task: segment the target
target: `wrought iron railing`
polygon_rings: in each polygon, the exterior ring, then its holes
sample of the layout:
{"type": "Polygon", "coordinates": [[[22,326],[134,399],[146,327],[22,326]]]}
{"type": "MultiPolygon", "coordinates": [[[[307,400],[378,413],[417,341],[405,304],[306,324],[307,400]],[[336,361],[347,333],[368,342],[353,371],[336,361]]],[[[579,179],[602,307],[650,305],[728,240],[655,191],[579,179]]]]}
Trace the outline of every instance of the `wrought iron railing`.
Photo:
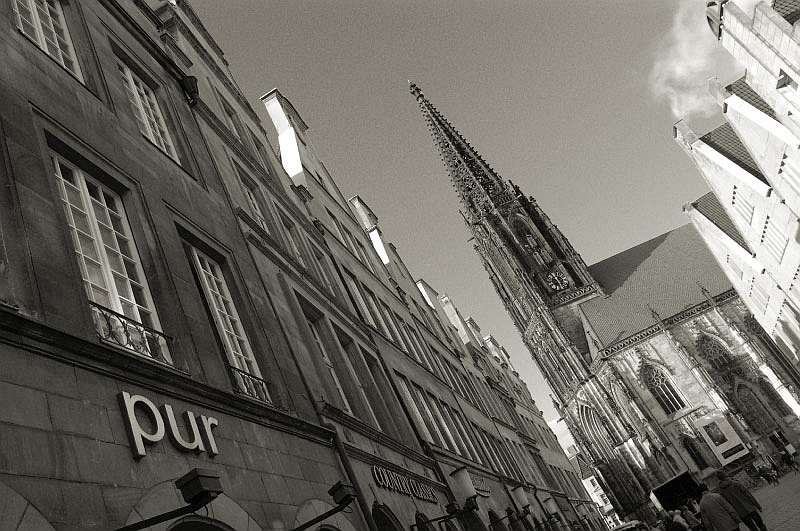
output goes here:
{"type": "Polygon", "coordinates": [[[161,332],[146,326],[114,311],[90,301],[95,329],[101,340],[165,364],[172,365],[170,350],[171,338],[161,332]]]}
{"type": "Polygon", "coordinates": [[[228,367],[234,386],[235,391],[260,401],[267,403],[271,403],[271,401],[266,381],[249,373],[228,365],[228,367]]]}

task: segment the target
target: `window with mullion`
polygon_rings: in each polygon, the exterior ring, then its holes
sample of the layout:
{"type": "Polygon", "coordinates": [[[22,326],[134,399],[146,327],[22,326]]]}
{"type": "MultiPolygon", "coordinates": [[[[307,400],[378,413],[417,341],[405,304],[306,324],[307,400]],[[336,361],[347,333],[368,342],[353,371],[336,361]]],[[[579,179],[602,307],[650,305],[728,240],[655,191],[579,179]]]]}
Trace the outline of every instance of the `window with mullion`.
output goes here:
{"type": "Polygon", "coordinates": [[[18,26],[23,33],[32,40],[43,50],[77,78],[83,82],[82,76],[65,20],[60,0],[14,0],[13,4],[18,26]]]}
{"type": "Polygon", "coordinates": [[[61,200],[69,227],[87,297],[94,303],[124,316],[128,319],[154,330],[161,330],[152,299],[120,197],[116,193],[58,155],[52,153],[51,158],[61,200]]]}
{"type": "Polygon", "coordinates": [[[259,184],[248,177],[239,165],[235,163],[233,163],[239,176],[250,211],[257,224],[267,233],[271,235],[271,230],[265,214],[266,205],[263,199],[263,192],[259,184]]]}
{"type": "Polygon", "coordinates": [[[320,328],[325,325],[322,319],[313,319],[306,317],[316,347],[328,371],[336,391],[341,402],[342,410],[353,416],[353,411],[348,400],[327,347],[323,339],[323,332],[320,328]]]}
{"type": "Polygon", "coordinates": [[[121,75],[126,92],[140,131],[143,135],[171,158],[177,161],[178,159],[173,142],[170,136],[164,117],[153,90],[130,68],[124,62],[117,60],[117,68],[121,75]]]}
{"type": "Polygon", "coordinates": [[[245,332],[219,264],[198,249],[191,247],[191,255],[206,299],[229,362],[234,368],[238,370],[261,379],[262,375],[254,356],[252,348],[245,332]]]}

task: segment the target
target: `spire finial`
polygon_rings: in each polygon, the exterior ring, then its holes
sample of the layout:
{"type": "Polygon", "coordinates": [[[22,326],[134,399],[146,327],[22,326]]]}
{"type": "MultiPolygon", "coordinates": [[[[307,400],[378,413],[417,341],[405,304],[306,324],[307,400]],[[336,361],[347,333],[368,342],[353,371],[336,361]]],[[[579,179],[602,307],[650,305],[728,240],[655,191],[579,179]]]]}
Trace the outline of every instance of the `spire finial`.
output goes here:
{"type": "Polygon", "coordinates": [[[423,96],[421,89],[413,82],[410,80],[408,80],[409,88],[410,92],[414,97],[418,99],[423,96]]]}

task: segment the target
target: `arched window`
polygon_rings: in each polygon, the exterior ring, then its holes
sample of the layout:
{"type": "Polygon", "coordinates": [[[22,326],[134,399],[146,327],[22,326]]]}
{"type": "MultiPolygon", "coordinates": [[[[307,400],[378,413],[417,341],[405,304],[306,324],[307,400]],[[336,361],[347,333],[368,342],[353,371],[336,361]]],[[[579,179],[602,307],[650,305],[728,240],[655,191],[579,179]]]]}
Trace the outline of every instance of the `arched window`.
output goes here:
{"type": "Polygon", "coordinates": [[[727,372],[731,367],[734,361],[733,357],[728,349],[718,340],[707,335],[703,335],[697,340],[697,345],[700,352],[714,370],[723,372],[727,372]]]}
{"type": "Polygon", "coordinates": [[[667,373],[662,369],[650,363],[644,363],[641,368],[640,375],[642,381],[657,401],[666,414],[669,415],[678,411],[686,406],[684,401],[673,384],[671,379],[667,373]]]}
{"type": "Polygon", "coordinates": [[[696,441],[690,437],[682,437],[682,445],[700,471],[709,466],[708,463],[701,452],[696,441]]]}
{"type": "Polygon", "coordinates": [[[746,421],[754,431],[760,435],[766,435],[777,429],[777,425],[773,417],[752,389],[745,385],[741,385],[737,388],[736,395],[736,403],[746,421]]]}

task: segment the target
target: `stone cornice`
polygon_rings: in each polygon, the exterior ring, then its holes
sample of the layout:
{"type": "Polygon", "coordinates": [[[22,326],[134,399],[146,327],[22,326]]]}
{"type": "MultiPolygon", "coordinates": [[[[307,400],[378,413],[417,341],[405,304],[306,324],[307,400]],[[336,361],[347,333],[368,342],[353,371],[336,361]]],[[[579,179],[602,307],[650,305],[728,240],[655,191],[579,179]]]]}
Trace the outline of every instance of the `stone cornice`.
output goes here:
{"type": "MultiPolygon", "coordinates": [[[[179,17],[173,16],[169,21],[162,24],[163,29],[170,29],[174,28],[180,31],[192,48],[209,68],[213,71],[215,75],[239,104],[248,116],[265,135],[265,132],[258,117],[250,104],[244,96],[230,74],[224,71],[208,52],[207,47],[200,42],[188,26],[179,17]]],[[[227,66],[227,62],[221,57],[222,62],[227,66]]],[[[209,42],[214,43],[213,39],[209,42]]]]}
{"type": "Polygon", "coordinates": [[[557,295],[551,299],[550,307],[555,307],[563,305],[575,300],[582,296],[597,292],[597,287],[593,284],[588,285],[580,288],[574,289],[562,294],[557,295]]]}
{"type": "Polygon", "coordinates": [[[649,327],[600,350],[598,359],[602,360],[633,345],[641,342],[662,332],[664,328],[678,324],[707,311],[714,307],[714,305],[726,302],[738,296],[735,290],[731,289],[716,296],[711,300],[702,302],[692,307],[682,311],[672,316],[663,319],[663,327],[659,322],[649,327]]]}
{"type": "Polygon", "coordinates": [[[39,321],[0,306],[0,341],[26,351],[34,355],[39,355],[106,376],[120,382],[147,389],[277,430],[320,442],[332,447],[333,433],[329,430],[300,418],[289,412],[223,389],[217,388],[194,379],[190,374],[175,368],[151,361],[140,356],[74,336],[52,328],[39,321]]]}
{"type": "MultiPolygon", "coordinates": [[[[102,0],[101,2],[107,10],[119,23],[123,25],[126,29],[165,70],[177,80],[183,79],[186,75],[182,70],[156,41],[151,38],[127,11],[117,0],[102,0]]],[[[161,22],[156,16],[153,20],[152,12],[142,0],[135,0],[134,3],[154,24],[157,30],[161,30],[161,22]]]]}
{"type": "Polygon", "coordinates": [[[209,125],[228,148],[235,152],[236,156],[245,163],[248,168],[262,178],[262,181],[270,187],[274,187],[278,183],[273,183],[269,173],[258,163],[250,152],[246,149],[244,145],[222,122],[216,114],[202,99],[198,99],[194,107],[196,113],[200,117],[209,125]]]}

